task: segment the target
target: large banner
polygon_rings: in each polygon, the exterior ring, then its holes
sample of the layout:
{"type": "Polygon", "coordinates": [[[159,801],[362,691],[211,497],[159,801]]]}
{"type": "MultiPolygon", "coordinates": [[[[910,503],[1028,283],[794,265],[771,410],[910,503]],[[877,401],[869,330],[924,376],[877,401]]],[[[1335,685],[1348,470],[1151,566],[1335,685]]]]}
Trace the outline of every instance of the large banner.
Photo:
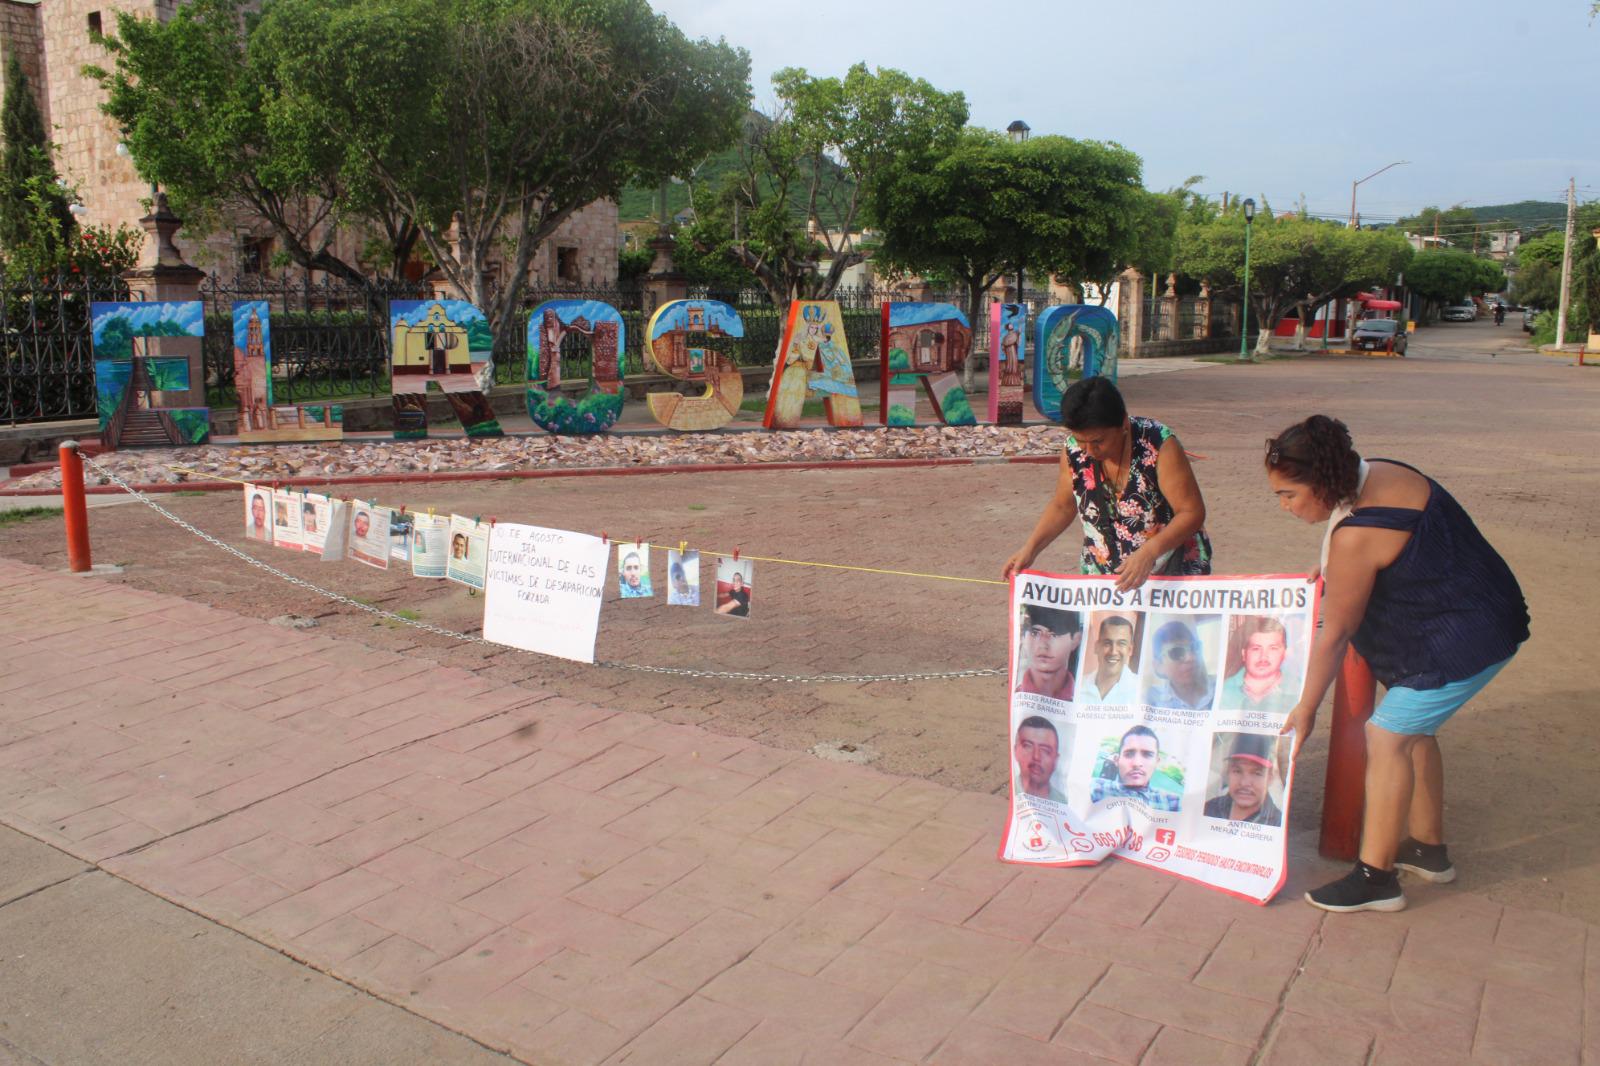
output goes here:
{"type": "Polygon", "coordinates": [[[1317,591],[1303,577],[1153,578],[1140,589],[1119,593],[1114,579],[1023,572],[1012,583],[1010,705],[1011,813],[1000,856],[1004,861],[1055,866],[1092,865],[1112,854],[1264,904],[1285,880],[1285,828],[1292,783],[1291,740],[1277,735],[1299,696],[1314,626],[1317,591]]]}

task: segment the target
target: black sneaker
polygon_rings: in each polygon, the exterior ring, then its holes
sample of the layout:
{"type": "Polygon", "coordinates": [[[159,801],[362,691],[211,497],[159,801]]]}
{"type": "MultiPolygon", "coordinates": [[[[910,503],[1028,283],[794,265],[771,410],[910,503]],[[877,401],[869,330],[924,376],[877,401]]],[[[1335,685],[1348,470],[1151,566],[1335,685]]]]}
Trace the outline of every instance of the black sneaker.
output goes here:
{"type": "Polygon", "coordinates": [[[1395,862],[1395,867],[1433,883],[1448,883],[1455,880],[1456,873],[1447,853],[1447,847],[1442,844],[1434,845],[1424,844],[1408,837],[1399,847],[1395,862]]]}
{"type": "Polygon", "coordinates": [[[1315,907],[1334,912],[1351,912],[1365,910],[1373,910],[1389,912],[1403,910],[1406,902],[1395,871],[1379,871],[1359,861],[1348,875],[1305,894],[1306,901],[1315,907]]]}

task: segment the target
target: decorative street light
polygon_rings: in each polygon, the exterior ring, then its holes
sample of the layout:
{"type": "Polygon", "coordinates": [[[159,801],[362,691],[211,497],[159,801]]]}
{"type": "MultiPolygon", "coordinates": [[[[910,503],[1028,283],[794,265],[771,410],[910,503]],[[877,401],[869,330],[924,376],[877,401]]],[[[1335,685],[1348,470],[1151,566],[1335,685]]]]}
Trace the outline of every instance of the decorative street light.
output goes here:
{"type": "MultiPolygon", "coordinates": [[[[1031,127],[1022,120],[1018,119],[1011,122],[1006,129],[1006,135],[1012,144],[1020,144],[1028,140],[1031,127]]],[[[1024,266],[1019,262],[1017,273],[1017,302],[1020,304],[1024,302],[1024,266]]]]}
{"type": "Polygon", "coordinates": [[[1366,181],[1371,179],[1396,166],[1403,165],[1409,165],[1409,161],[1402,160],[1391,163],[1361,179],[1352,182],[1352,198],[1350,215],[1348,224],[1348,228],[1355,228],[1357,224],[1356,199],[1357,187],[1366,181]]]}
{"type": "Polygon", "coordinates": [[[1243,201],[1242,208],[1245,224],[1245,256],[1243,286],[1243,299],[1241,311],[1241,339],[1238,359],[1245,362],[1250,358],[1247,354],[1249,315],[1249,286],[1250,242],[1253,219],[1255,212],[1255,201],[1250,197],[1243,201]]]}

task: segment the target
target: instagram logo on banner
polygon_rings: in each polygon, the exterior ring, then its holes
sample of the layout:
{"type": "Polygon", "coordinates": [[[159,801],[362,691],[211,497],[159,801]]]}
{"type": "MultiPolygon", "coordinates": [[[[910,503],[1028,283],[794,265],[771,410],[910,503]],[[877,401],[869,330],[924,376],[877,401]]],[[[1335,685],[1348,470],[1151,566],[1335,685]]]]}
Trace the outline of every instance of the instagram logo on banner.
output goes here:
{"type": "Polygon", "coordinates": [[[1170,829],[1157,829],[1155,835],[1156,841],[1161,844],[1172,845],[1175,841],[1175,831],[1170,829]]]}

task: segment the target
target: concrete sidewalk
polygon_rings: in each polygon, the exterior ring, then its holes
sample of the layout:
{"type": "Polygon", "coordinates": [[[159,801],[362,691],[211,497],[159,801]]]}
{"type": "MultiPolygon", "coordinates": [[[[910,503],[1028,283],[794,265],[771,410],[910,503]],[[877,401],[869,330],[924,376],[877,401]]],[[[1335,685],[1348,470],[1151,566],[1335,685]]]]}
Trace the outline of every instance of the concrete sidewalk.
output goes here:
{"type": "Polygon", "coordinates": [[[1409,886],[1412,908],[1397,915],[1324,916],[1297,899],[1325,871],[1300,869],[1276,904],[1259,908],[1119,862],[1086,871],[1031,871],[995,861],[1005,802],[569,700],[115,584],[0,561],[0,821],[416,1014],[533,1063],[1319,1063],[1575,1063],[1600,1060],[1600,936],[1579,920],[1495,904],[1456,887],[1409,886]]]}

